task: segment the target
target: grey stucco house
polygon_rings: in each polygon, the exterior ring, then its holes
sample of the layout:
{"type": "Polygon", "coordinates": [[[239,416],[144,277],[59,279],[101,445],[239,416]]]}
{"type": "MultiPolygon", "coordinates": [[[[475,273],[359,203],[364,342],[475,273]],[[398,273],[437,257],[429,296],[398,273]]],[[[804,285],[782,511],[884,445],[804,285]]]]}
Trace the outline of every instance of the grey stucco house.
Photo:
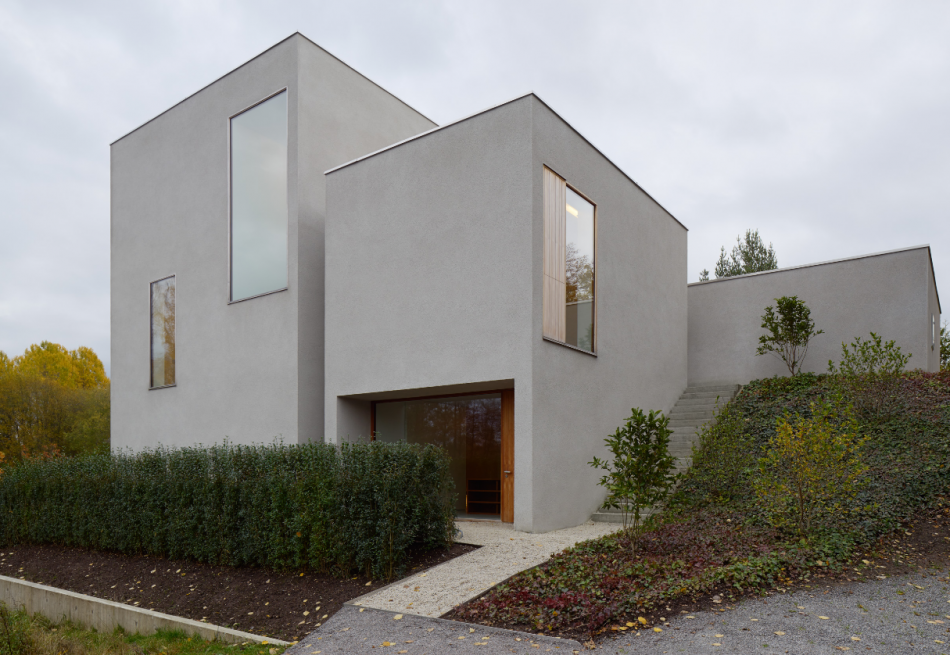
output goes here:
{"type": "Polygon", "coordinates": [[[936,371],[940,361],[934,342],[941,314],[928,246],[697,284],[686,284],[687,229],[536,95],[529,94],[440,127],[297,33],[112,144],[112,446],[137,449],[231,440],[235,443],[377,440],[439,443],[451,453],[462,515],[494,516],[527,531],[545,531],[585,522],[603,498],[588,462],[633,406],[669,411],[688,385],[738,383],[782,372],[774,361],[753,355],[761,310],[777,296],[795,294],[807,301],[824,334],[807,358],[805,370],[823,370],[843,342],[874,330],[913,353],[911,366],[936,371]]]}

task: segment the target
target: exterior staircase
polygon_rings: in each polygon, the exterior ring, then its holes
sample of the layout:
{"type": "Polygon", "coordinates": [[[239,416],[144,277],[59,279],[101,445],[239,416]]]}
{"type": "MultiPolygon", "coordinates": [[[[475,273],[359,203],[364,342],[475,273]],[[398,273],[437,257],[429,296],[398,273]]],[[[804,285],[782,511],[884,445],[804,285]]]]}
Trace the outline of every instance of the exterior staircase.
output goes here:
{"type": "MultiPolygon", "coordinates": [[[[699,428],[714,418],[714,410],[734,398],[740,385],[709,385],[702,386],[687,387],[679,399],[669,413],[669,426],[672,432],[670,439],[669,451],[677,460],[676,473],[684,471],[691,465],[692,448],[698,441],[699,428]]],[[[600,522],[622,523],[622,514],[620,510],[612,509],[608,510],[600,509],[591,516],[591,521],[600,522]]],[[[652,510],[648,509],[643,514],[648,517],[652,510]]]]}

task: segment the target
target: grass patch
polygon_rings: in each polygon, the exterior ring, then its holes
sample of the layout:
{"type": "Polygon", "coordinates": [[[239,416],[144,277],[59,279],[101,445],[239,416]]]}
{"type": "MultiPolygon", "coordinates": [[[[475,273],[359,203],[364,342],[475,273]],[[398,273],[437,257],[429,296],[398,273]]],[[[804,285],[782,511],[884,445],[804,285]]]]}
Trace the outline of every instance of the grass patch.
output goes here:
{"type": "Polygon", "coordinates": [[[635,550],[629,534],[620,533],[576,545],[534,569],[524,572],[454,612],[462,620],[587,638],[611,629],[627,630],[652,625],[651,613],[713,592],[731,596],[789,585],[818,573],[862,565],[858,556],[920,511],[935,506],[950,484],[950,373],[906,372],[873,389],[885,401],[851,411],[862,385],[844,384],[840,376],[805,375],[756,381],[743,388],[736,398],[719,412],[717,424],[704,430],[691,467],[660,517],[655,517],[635,550]],[[763,464],[782,418],[791,421],[819,420],[822,411],[831,428],[852,431],[861,443],[862,483],[854,494],[835,499],[820,526],[804,535],[779,524],[756,492],[769,468],[763,464]],[[840,411],[827,413],[829,405],[840,411]]]}
{"type": "Polygon", "coordinates": [[[31,616],[22,611],[11,612],[0,603],[0,655],[242,655],[281,655],[288,647],[269,644],[228,644],[221,642],[211,642],[176,631],[159,631],[151,635],[129,634],[120,629],[110,633],[102,633],[84,628],[71,622],[55,623],[40,615],[31,616]]]}

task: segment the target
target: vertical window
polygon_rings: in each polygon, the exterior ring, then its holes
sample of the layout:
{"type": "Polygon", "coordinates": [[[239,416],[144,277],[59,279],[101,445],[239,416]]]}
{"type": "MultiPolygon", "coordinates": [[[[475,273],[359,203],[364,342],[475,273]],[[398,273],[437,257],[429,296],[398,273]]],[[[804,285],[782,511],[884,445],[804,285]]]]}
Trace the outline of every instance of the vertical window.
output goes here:
{"type": "Polygon", "coordinates": [[[150,283],[150,388],[175,385],[175,276],[150,283]]]}
{"type": "Polygon", "coordinates": [[[287,91],[282,92],[232,118],[230,122],[231,221],[230,248],[230,301],[236,301],[288,288],[288,232],[287,169],[288,152],[287,117],[287,91]]]}
{"type": "Polygon", "coordinates": [[[545,167],[543,185],[544,204],[543,305],[543,333],[545,337],[591,352],[595,351],[594,331],[595,311],[595,206],[567,185],[566,181],[545,167]]]}

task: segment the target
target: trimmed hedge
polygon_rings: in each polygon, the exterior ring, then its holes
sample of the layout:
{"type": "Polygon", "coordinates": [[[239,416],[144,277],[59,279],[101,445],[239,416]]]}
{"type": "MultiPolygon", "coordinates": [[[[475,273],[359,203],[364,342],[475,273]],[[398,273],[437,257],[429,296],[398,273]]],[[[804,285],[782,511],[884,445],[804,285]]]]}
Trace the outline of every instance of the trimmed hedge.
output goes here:
{"type": "Polygon", "coordinates": [[[173,449],[160,448],[135,454],[120,453],[25,462],[4,469],[0,481],[0,545],[51,544],[196,560],[203,563],[317,570],[342,575],[357,571],[379,578],[390,578],[403,572],[412,548],[450,547],[454,533],[454,488],[448,455],[438,447],[374,442],[370,444],[242,446],[230,445],[173,449]]]}

